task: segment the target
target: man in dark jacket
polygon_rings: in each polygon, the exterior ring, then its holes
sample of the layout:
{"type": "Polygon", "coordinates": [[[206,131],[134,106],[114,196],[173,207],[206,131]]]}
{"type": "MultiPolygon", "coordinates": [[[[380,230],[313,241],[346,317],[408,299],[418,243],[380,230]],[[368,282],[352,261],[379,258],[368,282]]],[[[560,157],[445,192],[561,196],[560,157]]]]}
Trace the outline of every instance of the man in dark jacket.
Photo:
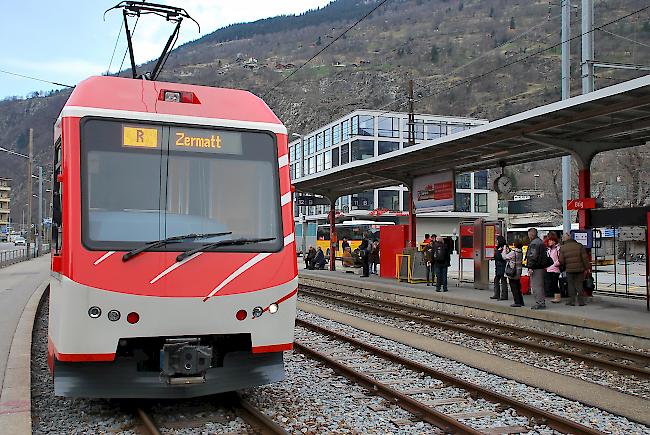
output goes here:
{"type": "Polygon", "coordinates": [[[318,269],[323,270],[325,265],[326,261],[324,254],[321,247],[318,247],[314,260],[314,265],[316,269],[318,269]]]}
{"type": "Polygon", "coordinates": [[[500,235],[497,238],[497,244],[494,255],[495,267],[494,289],[494,293],[491,299],[504,300],[508,300],[508,287],[506,277],[505,278],[506,260],[502,257],[505,254],[504,249],[506,245],[506,239],[500,235]]]}
{"type": "Polygon", "coordinates": [[[529,243],[526,254],[526,263],[530,280],[530,285],[535,301],[535,305],[530,308],[534,310],[546,309],[545,300],[544,282],[545,270],[545,265],[542,264],[544,255],[542,251],[546,249],[542,241],[538,236],[536,227],[528,230],[529,243]]]}
{"type": "Polygon", "coordinates": [[[563,234],[563,243],[561,246],[559,256],[560,263],[565,269],[567,277],[568,291],[570,299],[566,305],[575,306],[577,296],[578,305],[583,306],[585,305],[582,294],[582,289],[586,271],[589,270],[589,262],[586,251],[583,245],[571,238],[571,234],[563,234]]]}
{"type": "Polygon", "coordinates": [[[448,268],[450,265],[451,261],[449,249],[441,236],[437,236],[435,243],[433,244],[432,257],[436,279],[436,291],[448,292],[447,279],[448,268]]]}
{"type": "Polygon", "coordinates": [[[369,263],[370,243],[368,235],[364,234],[363,239],[359,247],[359,254],[362,264],[362,273],[361,277],[369,277],[369,263]]]}

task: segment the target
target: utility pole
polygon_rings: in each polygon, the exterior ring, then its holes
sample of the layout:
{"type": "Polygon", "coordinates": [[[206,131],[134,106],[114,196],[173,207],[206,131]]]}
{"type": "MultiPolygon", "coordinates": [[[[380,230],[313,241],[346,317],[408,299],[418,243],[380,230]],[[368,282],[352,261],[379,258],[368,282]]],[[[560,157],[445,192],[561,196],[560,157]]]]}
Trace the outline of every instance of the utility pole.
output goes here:
{"type": "MultiPolygon", "coordinates": [[[[571,6],[570,0],[562,0],[562,30],[561,34],[562,44],[562,54],[561,59],[562,63],[561,78],[562,100],[570,98],[570,28],[571,6]]],[[[567,204],[571,194],[571,156],[562,156],[562,190],[563,230],[564,234],[570,233],[571,228],[570,215],[567,204]]]]}
{"type": "MultiPolygon", "coordinates": [[[[409,218],[410,240],[410,247],[417,247],[416,211],[415,213],[414,198],[414,184],[411,179],[409,187],[409,218]]],[[[409,80],[408,85],[408,99],[409,103],[408,124],[408,145],[411,146],[415,144],[415,128],[414,107],[413,84],[413,80],[409,80]]]]}
{"type": "Polygon", "coordinates": [[[408,142],[409,146],[414,145],[415,143],[415,129],[414,106],[413,84],[413,80],[409,80],[408,85],[408,99],[409,103],[408,124],[408,142]]]}
{"type": "Polygon", "coordinates": [[[32,221],[32,194],[33,196],[32,187],[32,176],[33,154],[33,130],[31,127],[29,130],[28,153],[28,167],[27,176],[28,198],[28,232],[26,245],[27,247],[27,257],[29,258],[31,251],[30,251],[33,238],[33,235],[31,227],[32,221]]]}
{"type": "Polygon", "coordinates": [[[43,238],[43,167],[39,165],[38,169],[39,175],[38,182],[39,180],[39,195],[38,193],[39,205],[38,209],[39,215],[38,233],[37,246],[37,255],[40,255],[41,253],[43,238]]]}
{"type": "Polygon", "coordinates": [[[582,93],[586,94],[594,90],[594,41],[593,27],[594,17],[593,0],[582,0],[582,9],[581,26],[582,36],[581,40],[582,44],[582,60],[581,64],[582,74],[582,93]]]}

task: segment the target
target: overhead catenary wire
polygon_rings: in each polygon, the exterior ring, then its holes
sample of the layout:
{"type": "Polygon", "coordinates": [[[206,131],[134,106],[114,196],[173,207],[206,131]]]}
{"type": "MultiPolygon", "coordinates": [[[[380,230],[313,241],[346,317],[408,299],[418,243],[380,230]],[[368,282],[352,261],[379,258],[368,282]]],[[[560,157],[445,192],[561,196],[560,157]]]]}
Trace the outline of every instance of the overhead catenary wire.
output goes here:
{"type": "MultiPolygon", "coordinates": [[[[526,61],[531,58],[539,55],[543,53],[554,49],[562,45],[565,41],[560,41],[560,42],[553,44],[536,51],[535,52],[480,74],[473,76],[451,86],[441,89],[429,95],[417,99],[414,101],[420,101],[425,98],[429,98],[463,85],[468,84],[479,79],[483,78],[496,72],[509,67],[515,64],[526,61]]],[[[570,42],[583,36],[589,34],[620,21],[650,9],[650,5],[649,5],[619,17],[599,26],[595,26],[590,30],[579,34],[568,39],[567,41],[570,42]]]]}
{"type": "Polygon", "coordinates": [[[650,48],[650,45],[627,37],[622,35],[617,34],[613,32],[603,29],[597,29],[603,32],[611,35],[628,41],[642,46],[645,47],[650,48]]]}
{"type": "Polygon", "coordinates": [[[389,0],[381,0],[379,3],[340,34],[321,49],[301,65],[293,71],[286,77],[282,79],[270,88],[263,94],[262,99],[266,98],[270,93],[289,79],[294,75],[300,70],[325,51],[337,41],[355,27],[367,18],[374,12],[382,6],[389,0]]]}
{"type": "MultiPolygon", "coordinates": [[[[529,28],[523,32],[506,41],[487,51],[466,63],[455,68],[448,72],[447,74],[454,74],[487,56],[493,52],[522,38],[537,29],[546,25],[548,23],[544,23],[537,24],[529,28]]],[[[404,102],[408,100],[408,97],[402,97],[402,98],[392,101],[381,107],[377,110],[383,110],[399,102],[404,102]]],[[[561,13],[548,19],[548,21],[560,17],[561,13]]]]}
{"type": "Polygon", "coordinates": [[[70,88],[75,88],[73,87],[75,86],[62,83],[35,77],[22,74],[0,69],[0,73],[4,73],[5,74],[19,77],[28,79],[42,82],[52,84],[58,86],[70,88]]]}
{"type": "MultiPolygon", "coordinates": [[[[554,49],[562,45],[565,41],[563,41],[547,46],[532,53],[487,71],[468,78],[454,84],[438,90],[430,94],[416,98],[414,102],[420,101],[426,98],[430,98],[464,85],[468,84],[486,77],[494,73],[519,63],[524,62],[536,56],[554,49]]],[[[599,26],[594,26],[590,31],[581,33],[574,36],[567,40],[569,42],[578,39],[587,34],[600,30],[606,27],[650,9],[649,5],[614,19],[599,26]]],[[[382,107],[388,107],[399,102],[407,99],[403,97],[389,103],[382,107]]],[[[425,90],[430,90],[433,84],[424,87],[425,90]]],[[[387,111],[383,113],[389,113],[387,111]]]]}

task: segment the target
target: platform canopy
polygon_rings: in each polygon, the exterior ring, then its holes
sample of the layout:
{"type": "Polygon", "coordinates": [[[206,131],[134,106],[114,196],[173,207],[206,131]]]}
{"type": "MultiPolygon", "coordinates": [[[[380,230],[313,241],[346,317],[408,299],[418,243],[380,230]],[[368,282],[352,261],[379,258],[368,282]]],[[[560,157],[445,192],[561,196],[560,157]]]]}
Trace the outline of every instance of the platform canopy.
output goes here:
{"type": "Polygon", "coordinates": [[[590,93],[539,107],[431,141],[425,141],[403,149],[367,159],[356,161],[298,179],[293,182],[298,191],[322,195],[331,198],[371,189],[401,184],[411,185],[414,177],[441,171],[453,170],[459,173],[542,160],[572,154],[581,168],[588,169],[594,156],[599,152],[642,145],[650,141],[650,74],[643,77],[598,90],[590,93]]]}

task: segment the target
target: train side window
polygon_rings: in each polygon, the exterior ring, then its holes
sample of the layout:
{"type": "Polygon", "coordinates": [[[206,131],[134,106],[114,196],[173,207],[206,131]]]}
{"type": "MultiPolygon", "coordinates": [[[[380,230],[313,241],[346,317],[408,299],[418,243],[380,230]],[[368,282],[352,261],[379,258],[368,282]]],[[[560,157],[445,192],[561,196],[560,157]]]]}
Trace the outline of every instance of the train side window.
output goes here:
{"type": "Polygon", "coordinates": [[[52,250],[55,255],[60,254],[62,243],[62,199],[61,184],[59,180],[59,176],[62,172],[62,152],[61,139],[59,138],[55,144],[54,151],[54,157],[53,166],[54,168],[52,200],[52,221],[51,230],[52,250]]]}

